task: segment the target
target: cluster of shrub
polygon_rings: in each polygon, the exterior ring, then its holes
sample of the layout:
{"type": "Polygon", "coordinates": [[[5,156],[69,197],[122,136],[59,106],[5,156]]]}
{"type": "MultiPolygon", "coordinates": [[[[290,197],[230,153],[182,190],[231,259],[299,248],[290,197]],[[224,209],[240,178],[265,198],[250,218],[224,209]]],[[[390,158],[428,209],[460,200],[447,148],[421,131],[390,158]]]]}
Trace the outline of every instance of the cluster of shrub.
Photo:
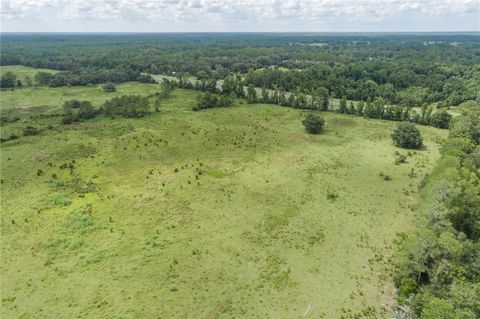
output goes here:
{"type": "Polygon", "coordinates": [[[9,71],[3,74],[0,79],[0,88],[9,88],[22,87],[23,85],[21,80],[17,79],[16,75],[13,73],[9,71]]]}
{"type": "Polygon", "coordinates": [[[108,116],[114,116],[119,115],[128,118],[139,118],[144,116],[149,113],[150,104],[148,98],[137,95],[125,95],[113,98],[109,100],[104,103],[102,109],[104,114],[108,116]]]}
{"type": "MultiPolygon", "coordinates": [[[[258,95],[256,88],[251,85],[247,86],[246,93],[244,89],[244,81],[238,76],[227,76],[223,82],[221,89],[217,87],[216,82],[212,80],[201,80],[193,82],[182,78],[175,82],[175,85],[181,88],[191,89],[220,94],[233,97],[246,99],[247,103],[266,103],[295,108],[304,109],[327,111],[331,109],[329,98],[330,98],[327,88],[320,88],[314,91],[310,96],[303,93],[288,93],[282,90],[275,89],[271,94],[264,87],[258,95]]],[[[385,101],[379,98],[372,101],[361,101],[355,104],[352,102],[347,107],[347,102],[345,96],[340,100],[339,107],[335,110],[340,113],[377,119],[412,122],[417,124],[433,126],[439,128],[448,128],[451,117],[444,109],[433,113],[433,109],[424,105],[419,112],[413,111],[411,107],[396,105],[385,105],[385,101]]]]}
{"type": "Polygon", "coordinates": [[[75,122],[79,122],[93,118],[100,114],[113,117],[114,116],[122,116],[128,118],[138,118],[148,114],[150,107],[150,103],[148,98],[137,95],[124,95],[119,97],[115,97],[105,102],[100,108],[96,109],[90,101],[80,101],[75,99],[64,102],[63,109],[64,107],[64,114],[62,120],[63,124],[70,124],[75,122]]]}
{"type": "Polygon", "coordinates": [[[234,102],[234,101],[233,97],[224,95],[219,95],[208,92],[206,92],[198,97],[197,102],[197,103],[193,108],[194,111],[198,111],[200,110],[212,108],[227,107],[233,106],[234,102]]]}
{"type": "Polygon", "coordinates": [[[100,112],[95,109],[90,101],[81,101],[74,99],[73,100],[65,101],[63,107],[64,111],[64,115],[61,121],[65,124],[70,124],[74,122],[77,122],[93,118],[100,112]]]}
{"type": "Polygon", "coordinates": [[[398,269],[395,281],[398,288],[398,308],[394,318],[449,319],[469,319],[480,318],[480,144],[480,102],[471,101],[461,104],[462,114],[452,120],[448,139],[442,145],[440,159],[432,174],[426,179],[422,191],[425,196],[433,197],[432,205],[420,220],[417,232],[409,236],[403,235],[401,256],[397,262],[398,269]]]}
{"type": "MultiPolygon", "coordinates": [[[[154,105],[157,112],[160,110],[160,106],[161,100],[170,98],[175,87],[167,81],[168,82],[162,84],[160,91],[149,97],[146,97],[138,95],[124,95],[110,99],[104,102],[97,110],[90,101],[80,101],[75,99],[64,102],[63,108],[64,110],[62,121],[65,124],[70,124],[75,122],[79,122],[93,118],[100,114],[111,117],[118,116],[129,118],[138,118],[147,115],[150,111],[150,103],[149,98],[154,96],[154,105]]],[[[103,90],[107,92],[113,92],[117,90],[112,83],[107,83],[103,85],[103,90]]]]}
{"type": "MultiPolygon", "coordinates": [[[[38,135],[42,130],[36,127],[31,125],[26,125],[22,130],[22,135],[25,136],[29,136],[38,135]]],[[[0,142],[5,142],[15,140],[19,138],[19,137],[17,134],[13,133],[6,137],[4,136],[0,137],[0,142]]],[[[48,126],[49,130],[50,129],[54,128],[52,126],[48,126]]]]}

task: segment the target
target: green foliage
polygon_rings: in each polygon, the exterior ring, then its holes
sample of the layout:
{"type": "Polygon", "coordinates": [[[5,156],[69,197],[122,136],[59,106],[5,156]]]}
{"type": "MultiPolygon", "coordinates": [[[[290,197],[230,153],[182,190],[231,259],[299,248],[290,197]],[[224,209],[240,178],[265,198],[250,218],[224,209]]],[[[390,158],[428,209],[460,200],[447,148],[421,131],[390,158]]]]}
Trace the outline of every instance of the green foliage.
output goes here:
{"type": "Polygon", "coordinates": [[[249,85],[247,89],[247,97],[246,95],[247,102],[251,104],[259,102],[258,101],[257,94],[255,88],[251,85],[249,85]]]}
{"type": "Polygon", "coordinates": [[[416,126],[412,123],[402,122],[395,128],[392,134],[392,138],[395,145],[400,147],[412,149],[420,149],[423,145],[423,139],[420,132],[416,126]]]}
{"type": "Polygon", "coordinates": [[[452,304],[445,300],[434,297],[430,299],[424,308],[421,315],[421,319],[460,319],[460,317],[457,317],[455,310],[452,304]]]}
{"type": "Polygon", "coordinates": [[[53,192],[54,193],[50,193],[44,200],[44,201],[47,205],[62,206],[67,206],[71,204],[71,200],[64,194],[63,193],[53,192]]]}
{"type": "Polygon", "coordinates": [[[340,102],[338,110],[339,113],[346,114],[348,112],[347,103],[346,97],[345,96],[340,99],[340,102]]]}
{"type": "Polygon", "coordinates": [[[201,70],[198,72],[197,72],[196,76],[198,80],[206,80],[210,78],[210,77],[205,71],[201,70]]]}
{"type": "Polygon", "coordinates": [[[72,212],[66,219],[64,226],[65,227],[75,231],[78,231],[82,233],[94,226],[94,219],[92,214],[92,210],[91,206],[86,207],[88,208],[82,209],[77,209],[72,212]]]}
{"type": "Polygon", "coordinates": [[[40,130],[37,128],[33,126],[30,125],[23,128],[23,135],[25,136],[29,136],[36,135],[40,133],[40,130]]]}
{"type": "Polygon", "coordinates": [[[346,35],[294,34],[270,35],[248,34],[204,34],[193,37],[178,34],[174,35],[158,34],[65,36],[57,34],[45,35],[39,38],[11,34],[2,38],[2,65],[21,64],[60,70],[59,74],[43,84],[53,86],[94,84],[107,82],[120,83],[131,81],[153,83],[147,74],[175,74],[183,76],[197,76],[199,80],[221,79],[233,74],[242,74],[245,84],[270,89],[280,88],[289,92],[312,92],[321,87],[326,88],[332,97],[344,97],[355,101],[382,98],[389,104],[401,104],[407,106],[421,106],[426,103],[437,103],[444,106],[458,105],[465,101],[475,99],[479,90],[477,71],[478,58],[476,54],[477,40],[473,34],[372,35],[352,34],[346,35]],[[329,45],[313,48],[311,43],[323,43],[329,45]],[[453,42],[462,43],[457,46],[444,45],[453,42]],[[353,47],[344,43],[356,43],[353,47]]]}
{"type": "Polygon", "coordinates": [[[109,116],[113,116],[118,115],[129,118],[137,118],[145,116],[149,111],[150,104],[148,98],[137,95],[125,95],[113,98],[107,101],[103,105],[103,111],[105,115],[109,116]]]}
{"type": "Polygon", "coordinates": [[[321,132],[322,131],[325,124],[325,120],[320,116],[316,114],[310,113],[301,121],[304,126],[307,132],[313,134],[317,134],[321,132]]]}
{"type": "Polygon", "coordinates": [[[398,300],[399,303],[403,303],[407,301],[410,296],[415,294],[418,290],[418,286],[417,281],[413,278],[405,277],[401,279],[397,296],[398,300]]]}
{"type": "Polygon", "coordinates": [[[35,74],[34,79],[37,85],[46,86],[48,86],[52,80],[54,76],[52,73],[44,72],[42,71],[35,74]]]}
{"type": "Polygon", "coordinates": [[[63,106],[64,114],[62,120],[63,124],[70,124],[74,122],[77,122],[93,118],[97,115],[97,112],[90,101],[81,101],[74,99],[65,101],[63,106]]]}
{"type": "Polygon", "coordinates": [[[193,108],[194,111],[198,111],[200,110],[212,108],[227,107],[233,106],[233,98],[223,95],[221,96],[207,92],[203,94],[199,96],[198,96],[196,105],[193,108]]]}
{"type": "Polygon", "coordinates": [[[400,164],[406,163],[407,157],[405,155],[401,154],[399,154],[395,159],[395,164],[399,165],[400,164]]]}
{"type": "Polygon", "coordinates": [[[102,90],[105,92],[116,92],[116,88],[115,84],[111,83],[112,82],[108,82],[102,85],[102,90]]]}
{"type": "Polygon", "coordinates": [[[430,125],[434,126],[435,127],[446,129],[448,128],[452,117],[450,114],[445,111],[439,111],[434,113],[433,113],[430,120],[430,125]]]}
{"type": "Polygon", "coordinates": [[[164,81],[161,85],[161,90],[159,94],[158,93],[158,98],[162,99],[166,99],[171,98],[173,92],[175,88],[174,84],[169,81],[164,81]]]}
{"type": "Polygon", "coordinates": [[[428,88],[421,87],[415,86],[413,86],[398,93],[398,97],[401,101],[402,104],[408,107],[416,107],[421,106],[425,103],[429,101],[428,100],[430,93],[428,88]]]}
{"type": "Polygon", "coordinates": [[[442,146],[442,156],[434,173],[429,178],[424,189],[427,195],[433,197],[435,206],[431,208],[427,221],[422,220],[418,232],[404,240],[398,267],[397,284],[399,288],[398,302],[406,305],[413,309],[413,317],[424,319],[443,318],[447,319],[474,318],[480,317],[480,249],[480,194],[479,190],[480,180],[480,147],[471,131],[478,118],[477,105],[469,105],[462,116],[452,121],[449,139],[442,146]]]}
{"type": "Polygon", "coordinates": [[[9,71],[3,74],[2,75],[0,81],[0,88],[13,88],[17,85],[16,76],[16,75],[9,71]]]}
{"type": "Polygon", "coordinates": [[[141,83],[156,83],[155,79],[150,75],[146,74],[141,74],[136,77],[136,81],[140,82],[141,83]]]}
{"type": "MultiPolygon", "coordinates": [[[[239,84],[238,82],[234,76],[230,75],[225,78],[222,85],[222,94],[229,95],[233,94],[237,95],[238,90],[236,86],[240,86],[241,92],[243,92],[243,86],[241,82],[241,80],[239,84]]],[[[239,97],[243,97],[243,95],[241,96],[237,96],[239,97]]]]}
{"type": "Polygon", "coordinates": [[[470,101],[470,103],[465,103],[461,105],[462,114],[452,119],[451,127],[450,132],[450,137],[458,137],[465,138],[479,144],[480,142],[480,105],[478,102],[470,101]]]}

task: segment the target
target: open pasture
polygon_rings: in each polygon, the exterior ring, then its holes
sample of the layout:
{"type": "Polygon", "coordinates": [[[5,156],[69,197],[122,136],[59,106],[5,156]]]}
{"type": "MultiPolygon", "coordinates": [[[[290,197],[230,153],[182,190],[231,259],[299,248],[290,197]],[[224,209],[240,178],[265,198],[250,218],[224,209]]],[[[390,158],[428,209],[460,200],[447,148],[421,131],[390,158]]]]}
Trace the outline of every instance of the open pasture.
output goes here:
{"type": "Polygon", "coordinates": [[[2,135],[20,132],[27,124],[42,128],[40,135],[26,136],[1,144],[2,214],[2,318],[193,318],[314,318],[387,317],[393,300],[392,267],[390,263],[398,233],[411,229],[418,214],[419,186],[424,176],[429,173],[439,155],[437,142],[448,132],[421,126],[426,148],[408,153],[393,146],[390,135],[395,123],[324,112],[326,131],[318,136],[306,134],[301,123],[304,111],[269,105],[249,105],[236,102],[235,107],[192,112],[197,92],[177,89],[171,98],[163,103],[160,110],[140,119],[108,118],[102,117],[71,125],[62,125],[58,116],[39,118],[39,114],[57,114],[66,99],[87,99],[97,106],[110,97],[125,94],[151,95],[159,88],[154,84],[126,83],[118,86],[117,93],[103,93],[100,87],[27,88],[1,92],[1,115],[20,114],[20,120],[2,125],[2,135]],[[395,165],[396,151],[407,156],[407,163],[395,165]]]}

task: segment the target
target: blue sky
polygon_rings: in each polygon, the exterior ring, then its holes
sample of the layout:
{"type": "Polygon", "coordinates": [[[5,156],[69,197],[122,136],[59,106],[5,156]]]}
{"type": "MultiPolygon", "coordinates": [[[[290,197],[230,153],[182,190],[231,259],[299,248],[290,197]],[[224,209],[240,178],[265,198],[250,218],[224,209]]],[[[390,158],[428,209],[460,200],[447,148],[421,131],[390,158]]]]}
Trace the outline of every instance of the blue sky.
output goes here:
{"type": "Polygon", "coordinates": [[[392,32],[397,31],[480,31],[480,0],[1,0],[1,31],[6,32],[195,32],[279,31],[315,31],[319,32],[364,31],[392,32]]]}

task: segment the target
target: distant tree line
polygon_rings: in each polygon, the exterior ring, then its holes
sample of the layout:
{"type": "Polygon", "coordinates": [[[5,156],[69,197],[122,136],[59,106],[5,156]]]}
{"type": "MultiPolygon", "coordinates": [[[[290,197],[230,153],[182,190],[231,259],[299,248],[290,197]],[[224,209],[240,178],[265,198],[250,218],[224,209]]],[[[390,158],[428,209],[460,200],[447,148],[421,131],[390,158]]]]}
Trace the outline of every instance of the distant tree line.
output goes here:
{"type": "Polygon", "coordinates": [[[275,89],[272,93],[263,87],[259,94],[254,86],[249,85],[245,91],[244,87],[245,83],[240,76],[228,76],[223,82],[221,88],[217,87],[216,81],[191,81],[181,78],[177,81],[171,81],[172,85],[182,88],[199,90],[203,92],[207,92],[219,94],[232,97],[245,99],[249,104],[258,103],[274,104],[293,108],[326,111],[335,110],[340,113],[369,118],[393,121],[405,121],[413,123],[447,129],[451,120],[452,116],[444,110],[433,112],[433,109],[424,105],[419,112],[413,110],[409,107],[400,105],[386,105],[384,100],[379,98],[371,102],[365,102],[351,103],[347,105],[346,97],[341,98],[338,109],[332,108],[330,104],[330,96],[327,88],[319,88],[312,92],[312,95],[307,95],[303,93],[288,93],[283,90],[275,89]]]}
{"type": "Polygon", "coordinates": [[[53,87],[70,86],[83,86],[102,83],[120,83],[130,81],[137,81],[143,83],[155,83],[156,81],[149,75],[144,75],[137,71],[124,71],[116,69],[111,70],[94,68],[82,68],[75,71],[64,71],[53,74],[48,72],[38,72],[34,78],[36,84],[53,87]]]}
{"type": "Polygon", "coordinates": [[[301,91],[305,93],[310,93],[320,87],[328,89],[331,95],[338,98],[345,96],[349,100],[365,101],[365,102],[380,98],[391,104],[398,104],[409,107],[417,107],[431,103],[437,103],[441,106],[455,106],[467,100],[475,99],[478,95],[478,85],[473,83],[471,77],[480,75],[480,68],[474,67],[470,71],[456,65],[454,69],[446,68],[444,64],[435,64],[407,59],[403,61],[382,61],[370,62],[360,61],[339,67],[333,67],[322,64],[299,70],[290,70],[286,71],[274,68],[267,68],[256,70],[250,70],[246,75],[246,84],[273,89],[280,86],[287,91],[301,91]]]}

